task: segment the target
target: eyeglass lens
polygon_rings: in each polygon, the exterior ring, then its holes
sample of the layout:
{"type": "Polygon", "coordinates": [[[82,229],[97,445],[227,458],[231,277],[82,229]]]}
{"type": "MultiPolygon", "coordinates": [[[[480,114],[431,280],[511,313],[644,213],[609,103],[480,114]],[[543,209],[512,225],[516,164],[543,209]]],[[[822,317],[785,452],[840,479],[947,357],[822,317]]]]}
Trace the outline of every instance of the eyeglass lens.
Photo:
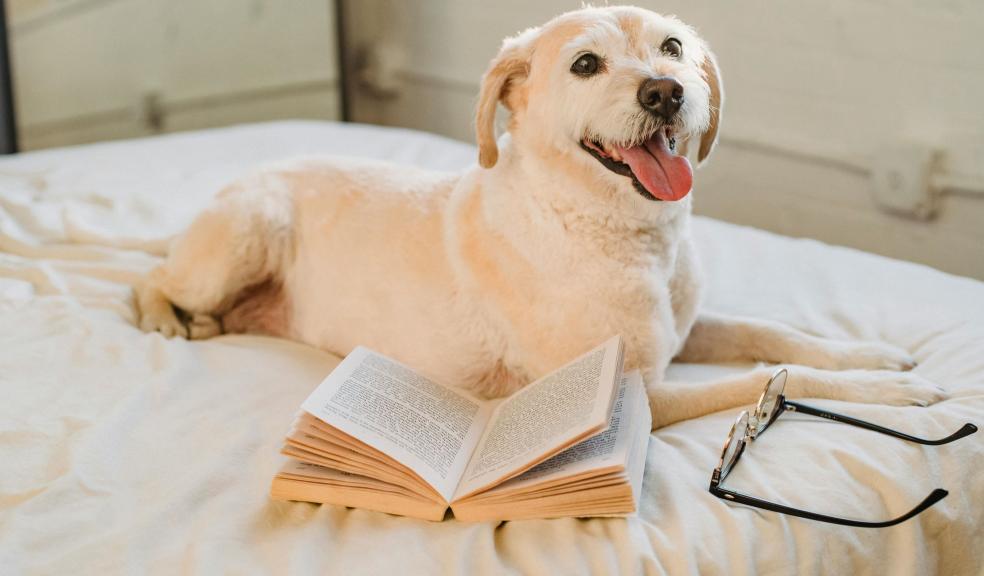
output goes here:
{"type": "Polygon", "coordinates": [[[755,412],[755,435],[761,434],[769,425],[778,406],[779,398],[783,393],[787,377],[787,373],[786,369],[779,369],[772,377],[769,381],[760,399],[755,412]]]}
{"type": "Polygon", "coordinates": [[[747,411],[742,411],[732,428],[727,440],[721,456],[721,470],[720,481],[723,481],[732,468],[739,455],[741,445],[744,441],[748,429],[749,415],[747,411]]]}

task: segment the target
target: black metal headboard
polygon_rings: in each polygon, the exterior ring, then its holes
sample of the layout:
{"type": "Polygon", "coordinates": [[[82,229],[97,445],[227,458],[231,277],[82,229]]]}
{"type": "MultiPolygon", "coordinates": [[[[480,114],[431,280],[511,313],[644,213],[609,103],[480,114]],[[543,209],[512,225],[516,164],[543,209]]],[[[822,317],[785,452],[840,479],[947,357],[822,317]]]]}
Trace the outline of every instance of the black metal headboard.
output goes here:
{"type": "Polygon", "coordinates": [[[6,9],[4,0],[0,0],[0,154],[9,154],[16,153],[18,148],[14,108],[12,82],[10,68],[9,47],[6,20],[6,9]]]}

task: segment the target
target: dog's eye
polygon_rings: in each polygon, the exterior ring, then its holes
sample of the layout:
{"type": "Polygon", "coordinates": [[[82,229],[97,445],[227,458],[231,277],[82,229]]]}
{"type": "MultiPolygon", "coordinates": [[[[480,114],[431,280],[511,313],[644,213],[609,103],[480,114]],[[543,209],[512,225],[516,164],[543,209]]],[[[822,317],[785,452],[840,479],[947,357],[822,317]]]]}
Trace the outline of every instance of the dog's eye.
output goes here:
{"type": "Polygon", "coordinates": [[[663,54],[675,58],[679,58],[682,54],[682,46],[679,40],[671,37],[665,40],[660,49],[663,54]]]}
{"type": "Polygon", "coordinates": [[[601,68],[601,62],[598,56],[592,53],[587,53],[579,56],[571,66],[571,72],[579,76],[588,77],[597,73],[601,68]]]}

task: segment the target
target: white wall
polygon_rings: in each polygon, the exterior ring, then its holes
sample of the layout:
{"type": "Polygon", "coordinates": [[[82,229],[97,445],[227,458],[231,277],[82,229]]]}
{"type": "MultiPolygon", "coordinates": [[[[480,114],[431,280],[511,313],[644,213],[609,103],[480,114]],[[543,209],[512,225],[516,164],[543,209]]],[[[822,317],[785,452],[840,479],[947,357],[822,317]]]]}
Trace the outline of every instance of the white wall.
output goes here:
{"type": "MultiPolygon", "coordinates": [[[[871,194],[871,167],[879,151],[906,141],[941,148],[946,178],[978,189],[984,181],[984,3],[979,0],[905,0],[749,1],[643,0],[637,4],[678,16],[698,28],[719,56],[727,94],[721,145],[709,166],[697,175],[696,211],[714,217],[925,263],[955,273],[984,278],[984,195],[948,193],[940,199],[937,217],[925,222],[892,216],[879,209],[871,194]]],[[[350,3],[355,52],[374,45],[390,55],[399,95],[380,97],[361,90],[352,106],[355,119],[431,130],[465,140],[472,140],[471,114],[480,75],[505,36],[580,5],[580,1],[362,0],[350,3]]]]}
{"type": "Polygon", "coordinates": [[[333,1],[323,0],[7,0],[16,104],[21,144],[26,149],[270,119],[301,117],[334,119],[338,117],[338,82],[333,1]]]}

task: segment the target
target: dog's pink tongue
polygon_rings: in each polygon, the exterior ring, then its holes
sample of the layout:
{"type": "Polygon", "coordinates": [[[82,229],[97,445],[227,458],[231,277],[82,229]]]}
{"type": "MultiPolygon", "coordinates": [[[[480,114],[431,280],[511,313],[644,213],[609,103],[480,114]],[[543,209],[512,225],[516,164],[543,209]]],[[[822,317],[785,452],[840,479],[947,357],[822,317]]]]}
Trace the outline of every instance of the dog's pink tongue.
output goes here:
{"type": "Polygon", "coordinates": [[[629,165],[634,175],[650,194],[661,200],[674,201],[684,198],[691,191],[693,174],[690,163],[686,157],[672,154],[662,133],[658,134],[641,145],[630,148],[617,148],[624,162],[629,165]]]}

